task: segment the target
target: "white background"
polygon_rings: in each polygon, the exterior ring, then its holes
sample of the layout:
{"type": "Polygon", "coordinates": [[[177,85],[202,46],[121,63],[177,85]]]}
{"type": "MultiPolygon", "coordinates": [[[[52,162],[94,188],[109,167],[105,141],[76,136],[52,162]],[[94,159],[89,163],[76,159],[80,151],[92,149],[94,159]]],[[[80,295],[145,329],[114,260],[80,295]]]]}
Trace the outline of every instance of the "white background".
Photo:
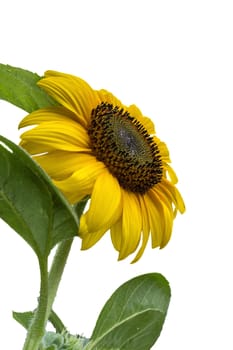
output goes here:
{"type": "MultiPolygon", "coordinates": [[[[55,304],[55,308],[71,332],[90,336],[98,313],[106,300],[117,287],[128,279],[140,274],[150,272],[161,272],[171,282],[172,298],[167,318],[159,340],[153,348],[159,350],[233,349],[232,328],[233,323],[232,246],[232,197],[232,132],[231,121],[233,114],[233,14],[232,1],[219,0],[171,1],[102,0],[94,1],[16,1],[2,1],[0,27],[0,62],[27,69],[42,75],[45,70],[54,69],[80,76],[97,89],[104,88],[111,91],[126,104],[136,103],[143,113],[154,120],[159,137],[166,142],[170,150],[173,166],[179,176],[179,188],[186,202],[187,212],[176,219],[171,242],[164,250],[152,250],[148,247],[141,260],[130,266],[130,258],[119,263],[108,234],[91,250],[80,253],[80,240],[76,239],[55,304]]],[[[37,261],[31,250],[18,235],[0,221],[0,349],[21,349],[25,335],[23,328],[11,319],[11,310],[22,311],[34,309],[39,288],[37,261]]],[[[17,123],[26,113],[8,104],[0,101],[0,133],[18,143],[17,123]]]]}

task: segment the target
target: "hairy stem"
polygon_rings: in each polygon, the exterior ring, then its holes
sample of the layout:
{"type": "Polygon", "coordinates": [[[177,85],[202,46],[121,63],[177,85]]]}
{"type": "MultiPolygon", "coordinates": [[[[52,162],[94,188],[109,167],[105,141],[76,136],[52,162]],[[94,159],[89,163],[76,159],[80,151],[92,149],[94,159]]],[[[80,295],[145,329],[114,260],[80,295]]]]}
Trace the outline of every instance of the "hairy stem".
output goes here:
{"type": "Polygon", "coordinates": [[[28,331],[23,350],[38,350],[41,340],[44,335],[46,325],[52,311],[53,303],[57,293],[58,288],[65,266],[70,250],[73,240],[72,238],[68,240],[64,241],[59,244],[49,273],[48,274],[47,267],[47,262],[40,263],[41,281],[40,291],[40,295],[37,308],[33,319],[30,327],[28,331]]]}
{"type": "Polygon", "coordinates": [[[55,255],[53,261],[49,274],[48,281],[48,288],[49,292],[48,296],[48,300],[47,315],[46,314],[47,319],[47,321],[49,317],[52,309],[53,303],[57,293],[58,288],[66,263],[71,247],[73,240],[74,239],[70,239],[63,241],[59,244],[55,255]]]}
{"type": "Polygon", "coordinates": [[[43,262],[40,262],[40,273],[41,277],[40,292],[40,296],[38,302],[38,306],[31,324],[29,329],[27,335],[24,345],[23,350],[38,350],[40,342],[44,334],[45,328],[47,321],[46,317],[45,317],[47,309],[48,293],[48,280],[47,261],[46,264],[43,260],[43,262]]]}

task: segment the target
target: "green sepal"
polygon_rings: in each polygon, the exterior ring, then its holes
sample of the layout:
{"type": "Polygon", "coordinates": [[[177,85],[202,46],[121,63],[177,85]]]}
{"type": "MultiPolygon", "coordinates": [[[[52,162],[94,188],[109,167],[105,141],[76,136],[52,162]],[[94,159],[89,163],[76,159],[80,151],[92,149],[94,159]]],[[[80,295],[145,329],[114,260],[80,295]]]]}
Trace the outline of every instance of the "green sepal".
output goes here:
{"type": "Polygon", "coordinates": [[[61,193],[53,184],[48,176],[32,158],[20,147],[0,135],[0,217],[10,225],[33,249],[39,258],[48,256],[52,248],[59,242],[73,237],[77,235],[79,222],[77,215],[61,193]]]}
{"type": "Polygon", "coordinates": [[[72,335],[65,331],[60,334],[52,332],[46,332],[43,338],[41,343],[40,350],[84,350],[86,345],[88,341],[89,340],[83,337],[77,336],[72,335]]]}
{"type": "Polygon", "coordinates": [[[165,319],[170,299],[170,288],[168,282],[161,274],[155,273],[151,273],[139,276],[127,282],[118,288],[106,303],[99,316],[89,344],[87,345],[86,350],[101,350],[105,349],[118,350],[127,350],[131,349],[138,350],[149,350],[155,342],[159,336],[165,319]]]}
{"type": "Polygon", "coordinates": [[[37,87],[37,83],[41,78],[38,74],[30,72],[30,71],[8,65],[0,64],[0,99],[7,101],[16,106],[30,113],[31,112],[40,108],[57,105],[57,102],[38,86],[37,87]]]}
{"type": "Polygon", "coordinates": [[[57,333],[51,332],[46,332],[42,340],[41,347],[40,345],[41,350],[59,350],[63,347],[64,343],[64,340],[62,335],[57,333]]]}

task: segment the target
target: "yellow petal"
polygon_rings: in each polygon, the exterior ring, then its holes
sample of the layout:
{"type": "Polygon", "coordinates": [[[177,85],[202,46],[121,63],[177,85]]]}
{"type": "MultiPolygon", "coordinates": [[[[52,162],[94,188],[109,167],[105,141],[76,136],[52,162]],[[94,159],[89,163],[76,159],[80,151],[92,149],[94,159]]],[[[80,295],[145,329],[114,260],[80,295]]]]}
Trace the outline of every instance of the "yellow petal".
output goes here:
{"type": "Polygon", "coordinates": [[[69,110],[78,115],[80,119],[81,124],[86,127],[89,125],[91,114],[92,109],[96,107],[100,102],[98,95],[85,81],[77,77],[71,75],[59,73],[59,72],[48,71],[45,78],[41,79],[37,84],[41,87],[58,102],[69,110]]]}
{"type": "MultiPolygon", "coordinates": [[[[159,244],[155,246],[160,246],[160,248],[163,248],[169,241],[171,236],[173,224],[173,210],[171,205],[172,204],[167,201],[165,196],[164,196],[161,192],[159,197],[156,187],[155,187],[149,191],[149,195],[154,205],[154,211],[157,209],[160,216],[161,229],[160,240],[159,244]]],[[[153,244],[152,242],[152,246],[154,247],[153,244]]]]}
{"type": "Polygon", "coordinates": [[[148,219],[150,225],[152,244],[152,248],[155,248],[160,246],[163,239],[164,229],[164,222],[163,211],[161,203],[158,201],[157,197],[153,196],[152,190],[148,190],[148,194],[146,194],[144,198],[145,202],[145,205],[147,209],[148,219]]]}
{"type": "Polygon", "coordinates": [[[150,227],[149,220],[146,203],[145,202],[145,196],[138,196],[138,197],[140,203],[142,219],[142,240],[140,248],[137,253],[137,254],[131,263],[134,263],[138,261],[141,257],[147,245],[150,234],[150,227]]]}
{"type": "Polygon", "coordinates": [[[76,121],[77,123],[77,119],[75,115],[71,112],[62,106],[57,106],[59,107],[51,107],[39,109],[35,111],[23,118],[19,125],[19,128],[37,124],[41,124],[43,122],[48,122],[52,121],[54,122],[61,121],[65,122],[71,120],[69,119],[76,121]]]}
{"type": "Polygon", "coordinates": [[[100,238],[104,235],[105,231],[103,230],[96,232],[89,233],[88,230],[86,222],[86,219],[84,215],[82,215],[80,221],[80,225],[78,235],[79,236],[82,238],[82,244],[81,249],[84,250],[91,248],[94,245],[98,242],[100,238]]]}
{"type": "Polygon", "coordinates": [[[54,122],[52,121],[43,123],[32,129],[25,132],[20,136],[23,141],[22,146],[28,150],[27,146],[27,142],[36,144],[41,145],[48,145],[48,151],[52,149],[57,150],[69,151],[76,152],[91,152],[90,147],[90,142],[89,137],[86,131],[80,124],[76,123],[71,120],[65,122],[59,121],[54,122]]]}
{"type": "Polygon", "coordinates": [[[111,175],[107,169],[98,176],[98,177],[95,183],[93,191],[91,197],[90,207],[85,215],[88,229],[90,233],[98,231],[104,229],[106,231],[118,220],[122,210],[121,197],[121,191],[120,186],[116,178],[111,175]]]}
{"type": "Polygon", "coordinates": [[[164,213],[164,231],[163,238],[161,242],[160,247],[161,249],[165,247],[170,240],[172,232],[173,225],[174,219],[172,209],[167,206],[163,203],[162,202],[164,213]]]}
{"type": "Polygon", "coordinates": [[[155,134],[155,129],[154,124],[150,118],[143,116],[139,108],[135,105],[131,105],[126,109],[129,111],[130,115],[137,119],[144,127],[150,135],[155,134]]]}
{"type": "Polygon", "coordinates": [[[57,180],[62,180],[72,175],[76,171],[87,165],[90,159],[90,157],[93,158],[93,156],[85,154],[73,152],[61,151],[52,151],[54,152],[43,154],[45,155],[35,156],[34,158],[40,165],[49,175],[52,179],[57,180]]]}
{"type": "Polygon", "coordinates": [[[95,157],[90,156],[88,162],[79,167],[81,168],[75,172],[69,177],[61,181],[54,181],[55,185],[62,191],[71,203],[75,203],[82,199],[83,197],[92,193],[95,181],[104,170],[106,166],[101,162],[97,161],[95,157]]]}
{"type": "Polygon", "coordinates": [[[178,181],[177,175],[176,174],[172,167],[168,164],[164,165],[164,166],[167,172],[172,184],[176,184],[178,181]]]}
{"type": "Polygon", "coordinates": [[[182,197],[178,189],[166,179],[163,179],[163,181],[157,185],[158,190],[161,190],[169,199],[176,207],[180,212],[180,213],[184,213],[185,209],[185,205],[182,197]]]}
{"type": "Polygon", "coordinates": [[[114,105],[112,106],[117,106],[121,108],[125,108],[124,107],[119,99],[115,97],[112,93],[111,93],[106,90],[102,89],[96,92],[98,95],[101,102],[105,102],[114,105]]]}
{"type": "Polygon", "coordinates": [[[105,230],[101,230],[97,232],[93,232],[84,236],[82,239],[82,242],[81,249],[84,250],[91,248],[94,245],[100,240],[105,233],[105,230]]]}
{"type": "Polygon", "coordinates": [[[91,248],[94,245],[101,239],[105,232],[106,231],[102,230],[96,232],[88,233],[87,229],[86,220],[84,216],[84,215],[81,217],[79,231],[79,235],[82,239],[82,245],[81,249],[84,250],[91,248]]]}
{"type": "Polygon", "coordinates": [[[112,225],[110,232],[111,234],[111,238],[114,248],[119,252],[121,247],[122,235],[122,217],[120,217],[116,223],[112,225]]]}
{"type": "Polygon", "coordinates": [[[140,241],[140,238],[142,226],[142,222],[140,206],[137,196],[131,192],[126,191],[122,191],[123,202],[122,225],[122,230],[121,234],[122,238],[120,251],[119,256],[119,260],[126,258],[130,254],[135,251],[140,241]]]}
{"type": "Polygon", "coordinates": [[[20,141],[20,146],[26,150],[26,151],[32,155],[35,155],[50,152],[50,151],[54,151],[54,147],[50,146],[49,146],[46,144],[39,144],[36,142],[32,142],[28,140],[25,141],[23,140],[20,141]]]}
{"type": "Polygon", "coordinates": [[[170,158],[169,151],[166,144],[165,143],[160,141],[161,140],[156,137],[153,138],[154,141],[157,145],[159,149],[161,157],[162,157],[163,162],[171,163],[169,162],[171,162],[170,158]]]}

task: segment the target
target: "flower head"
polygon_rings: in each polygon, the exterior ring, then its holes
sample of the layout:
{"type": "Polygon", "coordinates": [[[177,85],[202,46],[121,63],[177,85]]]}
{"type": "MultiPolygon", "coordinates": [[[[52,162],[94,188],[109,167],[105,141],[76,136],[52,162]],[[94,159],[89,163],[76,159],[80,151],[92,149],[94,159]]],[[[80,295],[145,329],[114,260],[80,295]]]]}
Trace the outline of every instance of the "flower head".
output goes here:
{"type": "Polygon", "coordinates": [[[114,96],[105,90],[94,90],[83,80],[74,76],[48,70],[38,84],[42,88],[59,103],[59,106],[40,109],[26,116],[20,123],[20,127],[36,125],[21,135],[21,146],[27,150],[48,173],[58,187],[73,205],[87,195],[91,195],[89,208],[81,218],[79,235],[82,239],[82,249],[87,249],[92,246],[110,229],[111,237],[114,247],[119,253],[119,259],[123,259],[137,250],[134,262],[138,260],[143,253],[149,239],[151,236],[152,248],[166,246],[171,236],[173,221],[178,209],[182,214],[185,210],[183,200],[175,184],[177,180],[175,173],[169,164],[170,160],[167,147],[155,134],[154,126],[151,120],[143,115],[135,105],[125,106],[114,96]]]}

